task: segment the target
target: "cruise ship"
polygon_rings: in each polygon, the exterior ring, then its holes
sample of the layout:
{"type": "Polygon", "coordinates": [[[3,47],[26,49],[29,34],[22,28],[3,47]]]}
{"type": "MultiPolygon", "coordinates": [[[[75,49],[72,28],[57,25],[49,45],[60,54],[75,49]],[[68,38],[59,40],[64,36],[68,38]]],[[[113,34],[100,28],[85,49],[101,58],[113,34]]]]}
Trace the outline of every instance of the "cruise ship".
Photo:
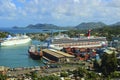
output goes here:
{"type": "Polygon", "coordinates": [[[26,35],[18,35],[13,37],[10,35],[8,35],[8,37],[0,41],[0,45],[3,46],[9,46],[14,45],[23,44],[27,43],[31,41],[31,38],[26,35]]]}
{"type": "Polygon", "coordinates": [[[61,50],[61,49],[69,47],[74,48],[74,47],[81,48],[92,48],[107,46],[108,42],[106,39],[106,37],[100,37],[90,36],[90,31],[89,29],[87,36],[85,37],[86,36],[82,37],[84,36],[77,38],[70,38],[68,35],[64,34],[63,35],[59,34],[59,35],[52,38],[51,39],[48,45],[50,48],[55,48],[53,49],[61,50]]]}

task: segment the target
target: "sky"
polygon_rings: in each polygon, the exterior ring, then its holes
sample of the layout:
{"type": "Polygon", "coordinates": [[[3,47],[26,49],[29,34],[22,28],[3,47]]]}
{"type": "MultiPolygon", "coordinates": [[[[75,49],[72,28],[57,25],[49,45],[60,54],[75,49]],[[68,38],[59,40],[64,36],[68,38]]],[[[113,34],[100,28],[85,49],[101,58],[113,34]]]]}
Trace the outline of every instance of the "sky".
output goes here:
{"type": "Polygon", "coordinates": [[[24,27],[30,24],[45,23],[50,24],[54,24],[60,26],[75,26],[83,22],[99,22],[99,21],[103,22],[107,24],[111,24],[120,21],[120,0],[0,0],[0,27],[11,27],[15,26],[24,27]]]}

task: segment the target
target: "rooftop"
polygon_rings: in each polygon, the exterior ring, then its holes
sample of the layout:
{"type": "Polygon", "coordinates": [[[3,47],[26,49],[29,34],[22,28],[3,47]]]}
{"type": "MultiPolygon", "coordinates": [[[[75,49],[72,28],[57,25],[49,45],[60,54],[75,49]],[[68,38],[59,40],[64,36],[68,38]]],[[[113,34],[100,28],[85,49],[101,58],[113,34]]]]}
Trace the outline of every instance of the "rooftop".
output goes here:
{"type": "Polygon", "coordinates": [[[50,50],[57,53],[66,57],[74,57],[74,56],[64,52],[52,49],[48,49],[50,50]]]}
{"type": "Polygon", "coordinates": [[[43,52],[45,52],[57,57],[60,58],[64,57],[64,56],[55,52],[48,49],[44,49],[43,52]]]}

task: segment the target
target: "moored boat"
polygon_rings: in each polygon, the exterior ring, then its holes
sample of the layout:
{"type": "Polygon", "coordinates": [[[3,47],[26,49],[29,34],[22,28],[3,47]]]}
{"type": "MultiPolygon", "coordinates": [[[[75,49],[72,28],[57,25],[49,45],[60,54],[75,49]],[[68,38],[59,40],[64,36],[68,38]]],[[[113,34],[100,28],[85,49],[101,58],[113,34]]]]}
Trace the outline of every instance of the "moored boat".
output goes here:
{"type": "Polygon", "coordinates": [[[71,38],[64,34],[62,35],[59,34],[59,35],[52,38],[51,37],[51,41],[50,39],[51,43],[49,45],[50,48],[54,48],[55,49],[60,50],[66,47],[70,47],[73,48],[71,47],[76,48],[74,47],[81,48],[89,48],[100,47],[107,46],[108,42],[106,39],[106,37],[100,37],[90,36],[90,31],[89,29],[87,37],[85,36],[84,36],[77,38],[71,38]]]}
{"type": "Polygon", "coordinates": [[[8,35],[8,37],[3,39],[2,41],[1,39],[0,45],[3,46],[10,46],[14,45],[23,44],[27,43],[31,41],[31,38],[26,35],[18,35],[13,37],[10,35],[8,35]]]}
{"type": "Polygon", "coordinates": [[[40,60],[42,58],[43,54],[42,49],[46,48],[46,46],[36,45],[31,45],[28,50],[29,55],[32,59],[36,60],[40,60]]]}

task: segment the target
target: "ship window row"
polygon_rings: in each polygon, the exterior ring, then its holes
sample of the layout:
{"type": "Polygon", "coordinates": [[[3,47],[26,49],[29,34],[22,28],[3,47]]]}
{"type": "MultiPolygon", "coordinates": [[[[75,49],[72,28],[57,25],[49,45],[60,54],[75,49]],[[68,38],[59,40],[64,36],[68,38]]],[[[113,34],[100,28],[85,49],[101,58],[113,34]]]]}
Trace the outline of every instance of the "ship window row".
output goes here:
{"type": "Polygon", "coordinates": [[[77,41],[69,40],[65,41],[67,40],[60,40],[52,42],[55,44],[60,43],[70,43],[77,42],[81,43],[86,42],[92,42],[103,41],[107,41],[105,40],[97,40],[99,39],[93,40],[88,40],[90,39],[86,40],[77,41]]]}
{"type": "Polygon", "coordinates": [[[10,41],[14,40],[17,40],[28,39],[26,38],[15,38],[11,39],[5,39],[10,41]]]}
{"type": "Polygon", "coordinates": [[[80,46],[91,45],[95,45],[101,43],[99,42],[86,42],[82,43],[67,43],[61,44],[57,44],[55,45],[61,47],[70,46],[80,46]]]}

